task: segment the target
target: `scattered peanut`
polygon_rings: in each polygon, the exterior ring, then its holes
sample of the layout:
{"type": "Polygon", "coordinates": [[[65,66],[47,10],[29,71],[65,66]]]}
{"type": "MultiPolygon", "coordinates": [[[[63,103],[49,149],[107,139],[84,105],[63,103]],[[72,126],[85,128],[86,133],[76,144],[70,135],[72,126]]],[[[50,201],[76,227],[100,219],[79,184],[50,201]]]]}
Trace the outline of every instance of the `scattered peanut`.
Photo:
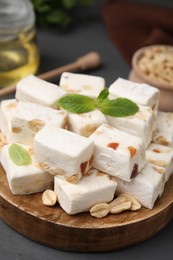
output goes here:
{"type": "Polygon", "coordinates": [[[131,208],[131,203],[132,205],[131,201],[126,201],[118,205],[116,205],[112,207],[111,206],[110,213],[112,214],[116,214],[129,209],[131,208]]]}
{"type": "Polygon", "coordinates": [[[46,190],[42,195],[42,200],[44,205],[49,206],[53,206],[55,205],[57,201],[57,197],[56,193],[52,190],[46,190]]]}
{"type": "Polygon", "coordinates": [[[90,212],[91,216],[98,218],[102,218],[108,215],[108,214],[110,210],[109,205],[106,203],[99,203],[101,204],[97,204],[90,209],[90,212]]]}
{"type": "Polygon", "coordinates": [[[140,209],[141,208],[141,204],[132,196],[131,195],[126,193],[123,193],[121,194],[111,202],[109,203],[102,203],[94,205],[90,210],[91,217],[92,216],[98,218],[102,218],[106,216],[110,213],[112,214],[116,214],[121,212],[127,210],[135,211],[140,209]]]}
{"type": "Polygon", "coordinates": [[[141,205],[136,198],[135,198],[131,195],[127,193],[123,193],[121,194],[120,194],[119,198],[124,198],[130,201],[131,201],[132,205],[131,203],[131,207],[130,210],[135,211],[141,208],[141,205]]]}
{"type": "Polygon", "coordinates": [[[113,207],[121,204],[127,201],[128,201],[125,197],[121,197],[119,196],[111,202],[109,203],[110,207],[113,207]]]}

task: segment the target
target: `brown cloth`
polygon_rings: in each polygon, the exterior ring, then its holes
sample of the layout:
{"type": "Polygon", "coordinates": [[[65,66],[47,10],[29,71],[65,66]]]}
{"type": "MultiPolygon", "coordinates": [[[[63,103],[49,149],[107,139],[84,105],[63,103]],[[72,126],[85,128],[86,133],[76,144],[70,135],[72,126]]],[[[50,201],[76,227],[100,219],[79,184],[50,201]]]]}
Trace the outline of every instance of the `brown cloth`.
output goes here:
{"type": "Polygon", "coordinates": [[[109,35],[115,45],[127,62],[131,65],[131,60],[133,55],[136,50],[142,47],[153,44],[162,44],[173,45],[173,9],[169,9],[154,5],[125,0],[109,0],[104,4],[102,12],[103,19],[109,35]]]}

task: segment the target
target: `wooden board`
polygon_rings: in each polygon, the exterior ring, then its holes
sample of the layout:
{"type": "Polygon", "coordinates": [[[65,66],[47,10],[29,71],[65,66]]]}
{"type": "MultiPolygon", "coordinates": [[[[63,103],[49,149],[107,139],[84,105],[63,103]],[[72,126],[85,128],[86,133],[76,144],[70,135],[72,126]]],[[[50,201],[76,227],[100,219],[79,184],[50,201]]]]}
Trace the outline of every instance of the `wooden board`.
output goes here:
{"type": "Polygon", "coordinates": [[[151,237],[164,228],[173,218],[173,176],[166,185],[165,191],[161,198],[158,199],[153,210],[148,210],[143,208],[136,212],[126,212],[115,215],[109,215],[105,218],[101,219],[97,219],[90,216],[89,213],[84,213],[71,216],[67,214],[57,205],[53,207],[47,207],[42,204],[41,193],[32,195],[20,196],[12,195],[7,184],[6,176],[1,166],[0,169],[0,218],[13,228],[22,234],[31,239],[48,246],[68,251],[89,252],[103,252],[127,247],[141,242],[151,237]]]}

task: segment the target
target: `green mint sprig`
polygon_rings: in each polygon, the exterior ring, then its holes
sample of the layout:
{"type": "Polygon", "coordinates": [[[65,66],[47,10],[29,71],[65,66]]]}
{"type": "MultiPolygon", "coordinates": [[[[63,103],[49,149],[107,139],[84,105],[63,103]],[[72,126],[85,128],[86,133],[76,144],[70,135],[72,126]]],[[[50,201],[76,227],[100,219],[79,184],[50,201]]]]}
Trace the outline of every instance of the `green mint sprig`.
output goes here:
{"type": "Polygon", "coordinates": [[[96,100],[93,99],[87,96],[79,94],[69,94],[61,98],[57,103],[58,106],[70,112],[75,113],[84,113],[92,111],[97,108],[98,109],[104,114],[109,116],[116,117],[126,117],[132,115],[133,115],[138,112],[139,108],[136,103],[126,98],[118,98],[110,100],[109,100],[108,96],[110,91],[106,88],[101,91],[96,100]]]}
{"type": "Polygon", "coordinates": [[[33,5],[36,16],[36,18],[37,22],[41,25],[56,25],[62,28],[66,28],[80,21],[81,22],[90,17],[88,17],[81,12],[86,10],[83,8],[91,8],[94,2],[93,0],[31,0],[33,5]]]}
{"type": "Polygon", "coordinates": [[[19,166],[28,165],[32,163],[32,160],[29,154],[26,149],[25,149],[21,146],[17,144],[13,143],[15,144],[12,144],[9,148],[9,154],[10,158],[13,162],[15,165],[19,166]]]}

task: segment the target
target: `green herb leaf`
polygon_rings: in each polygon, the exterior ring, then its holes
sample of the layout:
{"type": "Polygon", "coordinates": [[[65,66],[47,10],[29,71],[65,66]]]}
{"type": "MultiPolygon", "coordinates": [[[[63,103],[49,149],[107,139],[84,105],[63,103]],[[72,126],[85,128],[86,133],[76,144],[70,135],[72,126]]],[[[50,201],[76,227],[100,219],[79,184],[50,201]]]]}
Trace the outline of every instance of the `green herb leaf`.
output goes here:
{"type": "Polygon", "coordinates": [[[96,104],[95,100],[87,96],[82,95],[78,94],[70,94],[63,97],[59,100],[57,104],[62,108],[70,112],[77,113],[83,113],[92,111],[96,108],[96,104]]]}
{"type": "Polygon", "coordinates": [[[95,2],[92,0],[31,0],[36,14],[36,19],[38,23],[42,25],[51,24],[56,25],[60,28],[64,28],[64,29],[73,24],[81,22],[83,17],[85,18],[87,15],[83,14],[85,13],[85,9],[83,8],[89,7],[95,2]],[[82,13],[82,18],[81,16],[82,13]]]}
{"type": "Polygon", "coordinates": [[[62,2],[65,8],[69,9],[74,7],[77,3],[77,1],[75,0],[62,0],[62,2]]]}
{"type": "Polygon", "coordinates": [[[98,97],[97,96],[97,101],[99,101],[99,102],[104,100],[108,98],[109,92],[108,88],[104,88],[100,93],[98,97]]]}
{"type": "Polygon", "coordinates": [[[9,154],[10,158],[13,162],[15,164],[18,166],[27,165],[32,163],[32,160],[29,154],[26,149],[25,149],[21,146],[17,144],[13,143],[15,144],[12,144],[9,148],[9,154]]]}
{"type": "Polygon", "coordinates": [[[70,25],[71,20],[70,16],[65,12],[62,10],[54,9],[56,10],[52,10],[50,14],[49,12],[45,17],[46,21],[51,24],[60,24],[64,26],[68,25],[69,23],[70,25]]]}
{"type": "Polygon", "coordinates": [[[98,104],[98,108],[100,109],[103,114],[108,115],[114,117],[126,117],[132,115],[134,115],[137,111],[138,113],[139,108],[134,102],[126,98],[116,98],[118,99],[109,100],[107,99],[98,104]]]}

